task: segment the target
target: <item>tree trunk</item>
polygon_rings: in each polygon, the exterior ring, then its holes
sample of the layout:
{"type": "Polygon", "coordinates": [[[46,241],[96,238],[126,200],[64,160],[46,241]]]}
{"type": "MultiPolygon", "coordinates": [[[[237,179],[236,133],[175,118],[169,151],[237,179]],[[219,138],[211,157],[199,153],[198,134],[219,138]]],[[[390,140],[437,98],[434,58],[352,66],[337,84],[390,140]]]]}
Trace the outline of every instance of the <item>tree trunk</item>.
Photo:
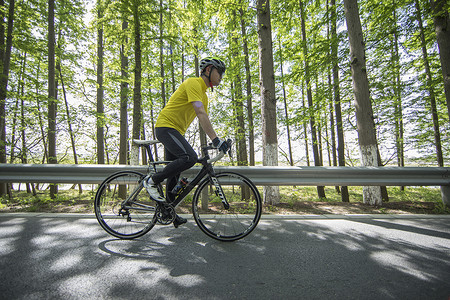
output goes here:
{"type": "Polygon", "coordinates": [[[445,93],[448,112],[449,118],[450,120],[450,21],[449,14],[450,4],[448,0],[430,0],[432,10],[434,17],[435,33],[436,31],[437,41],[439,48],[441,66],[444,84],[445,93]]]}
{"type": "MultiPolygon", "coordinates": [[[[310,166],[310,160],[309,147],[309,143],[307,127],[308,127],[306,119],[303,119],[302,125],[303,129],[304,140],[305,146],[305,153],[306,165],[309,166],[310,166]]],[[[302,94],[301,92],[302,98],[302,107],[304,108],[306,107],[305,100],[304,84],[303,79],[301,85],[302,90],[302,94]]]]}
{"type": "MultiPolygon", "coordinates": [[[[126,38],[122,43],[120,51],[121,67],[121,73],[120,96],[120,123],[119,146],[119,164],[126,165],[128,164],[128,157],[129,147],[128,138],[129,134],[128,123],[128,92],[129,88],[128,81],[128,63],[129,65],[128,57],[125,53],[125,46],[128,42],[128,38],[126,38]]],[[[120,184],[118,193],[121,199],[126,199],[126,186],[120,184]]],[[[128,27],[128,22],[123,20],[122,25],[122,30],[126,31],[128,27]]]]}
{"type": "MultiPolygon", "coordinates": [[[[377,145],[373,113],[369,90],[369,84],[366,71],[365,50],[357,0],[344,0],[344,7],[348,30],[350,49],[350,57],[354,95],[355,99],[356,116],[357,122],[358,138],[361,156],[361,161],[363,166],[378,166],[377,153],[377,145]]],[[[371,187],[363,187],[363,193],[364,203],[374,205],[382,205],[381,191],[380,187],[369,186],[371,187]]]]}
{"type": "MultiPolygon", "coordinates": [[[[257,14],[259,55],[260,87],[261,91],[262,131],[263,153],[263,166],[274,166],[278,165],[278,151],[277,130],[275,86],[273,57],[271,27],[270,10],[270,0],[257,0],[257,14]]],[[[278,204],[280,200],[279,187],[267,186],[264,189],[264,202],[271,204],[278,204]]]]}
{"type": "MultiPolygon", "coordinates": [[[[308,54],[307,49],[306,32],[305,19],[305,15],[303,7],[303,1],[301,0],[299,1],[301,16],[301,25],[303,45],[303,49],[305,68],[305,75],[307,92],[307,96],[309,109],[311,113],[309,117],[310,121],[311,132],[312,138],[312,143],[314,159],[315,166],[321,166],[321,160],[318,146],[319,143],[317,135],[316,123],[315,121],[314,112],[311,83],[310,80],[308,54]]],[[[326,198],[324,187],[322,186],[317,186],[318,198],[326,198]]]]}
{"type": "MultiPolygon", "coordinates": [[[[12,120],[12,126],[10,136],[11,134],[10,151],[10,159],[9,163],[11,164],[14,163],[15,157],[15,151],[16,145],[18,141],[16,143],[16,131],[18,120],[19,102],[21,105],[21,130],[24,131],[26,127],[25,120],[23,119],[24,109],[24,104],[23,93],[20,97],[16,97],[15,106],[14,112],[12,120]]],[[[18,92],[17,94],[19,95],[22,83],[23,83],[23,79],[22,74],[19,74],[19,83],[18,92]]],[[[25,138],[24,134],[21,138],[25,138]]],[[[22,157],[22,153],[18,155],[22,157]]],[[[21,150],[24,150],[23,146],[21,150]]]]}
{"type": "MultiPolygon", "coordinates": [[[[404,167],[404,136],[403,115],[402,100],[401,96],[402,92],[401,75],[401,71],[398,34],[397,25],[396,0],[393,0],[393,6],[394,34],[393,48],[392,58],[394,73],[394,93],[395,97],[394,106],[394,116],[396,144],[397,154],[397,165],[400,167],[404,167]]],[[[404,190],[404,186],[402,186],[400,190],[404,190]]]]}
{"type": "MultiPolygon", "coordinates": [[[[43,153],[42,163],[46,163],[44,162],[47,161],[48,157],[48,147],[44,126],[44,121],[42,115],[40,101],[39,97],[37,96],[36,99],[36,103],[38,118],[39,126],[43,145],[44,155],[43,153]]],[[[35,95],[40,95],[39,85],[40,71],[40,61],[39,59],[38,64],[36,76],[36,88],[35,95]]]]}
{"type": "MultiPolygon", "coordinates": [[[[150,105],[150,113],[151,125],[152,135],[152,139],[156,140],[155,127],[155,117],[153,101],[152,96],[152,92],[150,88],[149,91],[149,100],[151,104],[150,105]]],[[[153,145],[153,150],[154,160],[157,161],[159,160],[157,143],[153,145]]]]}
{"type": "MultiPolygon", "coordinates": [[[[13,34],[14,10],[15,0],[10,0],[9,7],[6,46],[4,42],[4,21],[3,14],[4,2],[0,1],[1,16],[0,25],[0,29],[2,32],[0,36],[0,85],[0,163],[7,163],[6,152],[6,98],[7,94],[10,65],[11,53],[13,34]]],[[[6,194],[7,190],[7,185],[4,183],[0,183],[0,197],[6,194]]]]}
{"type": "MultiPolygon", "coordinates": [[[[12,122],[12,126],[10,134],[11,138],[10,143],[10,164],[14,163],[15,157],[15,149],[20,141],[16,140],[16,131],[21,131],[22,141],[22,149],[18,155],[22,163],[24,163],[26,153],[25,150],[25,128],[26,128],[24,116],[24,76],[26,60],[26,51],[24,54],[23,62],[21,62],[20,73],[19,71],[18,77],[17,96],[15,102],[15,107],[13,110],[12,122]],[[19,128],[17,128],[19,107],[20,102],[20,109],[21,115],[20,120],[21,124],[19,128]]],[[[7,182],[6,187],[7,193],[12,200],[12,184],[7,182]]],[[[27,192],[29,192],[29,184],[27,184],[27,192]]]]}
{"type": "Polygon", "coordinates": [[[444,165],[443,155],[441,143],[439,120],[437,109],[436,98],[435,96],[433,80],[429,62],[427,50],[424,30],[420,5],[418,0],[415,0],[416,11],[416,15],[419,26],[420,34],[420,38],[422,51],[422,55],[425,69],[427,84],[427,89],[429,93],[430,107],[433,124],[435,145],[436,150],[437,160],[438,166],[443,167],[444,165]]]}
{"type": "MultiPolygon", "coordinates": [[[[381,195],[382,201],[387,202],[389,202],[389,197],[388,192],[386,186],[382,186],[380,187],[381,191],[381,195]]],[[[377,158],[378,166],[383,166],[380,152],[377,144],[377,158]]]]}
{"type": "Polygon", "coordinates": [[[26,139],[25,132],[26,128],[24,96],[25,76],[26,61],[27,57],[27,52],[23,52],[23,59],[21,63],[20,72],[18,75],[18,82],[16,102],[14,112],[12,123],[11,137],[10,152],[10,164],[14,163],[15,157],[15,149],[17,146],[15,145],[19,143],[18,139],[16,142],[16,129],[21,132],[22,142],[21,151],[19,155],[23,164],[27,154],[26,151],[26,139]],[[19,122],[18,118],[20,119],[20,127],[18,130],[16,126],[19,122]],[[16,115],[18,115],[20,105],[20,118],[16,115]]]}
{"type": "MultiPolygon", "coordinates": [[[[203,129],[199,122],[198,126],[199,128],[199,133],[200,145],[201,147],[205,147],[207,144],[207,139],[206,134],[203,129]]],[[[199,63],[199,58],[196,54],[194,59],[195,63],[195,68],[197,78],[198,77],[200,76],[199,63]]]]}
{"type": "Polygon", "coordinates": [[[254,167],[255,163],[255,157],[254,134],[253,113],[252,94],[252,90],[251,75],[249,57],[248,45],[246,29],[246,23],[244,17],[244,13],[241,7],[239,11],[240,15],[241,27],[241,32],[243,40],[244,63],[246,75],[246,94],[247,112],[248,124],[249,156],[249,165],[254,167]]]}
{"type": "MultiPolygon", "coordinates": [[[[119,160],[119,164],[124,164],[125,166],[128,162],[128,151],[129,147],[128,140],[128,62],[128,56],[125,55],[125,45],[127,42],[126,38],[121,47],[120,56],[121,54],[121,79],[122,77],[120,88],[120,139],[119,160]]],[[[123,20],[122,26],[122,30],[126,31],[128,27],[128,22],[123,20]]]]}
{"type": "Polygon", "coordinates": [[[236,123],[236,134],[237,158],[239,166],[248,166],[247,154],[246,141],[245,131],[244,110],[242,90],[241,84],[242,84],[239,74],[236,75],[235,84],[236,94],[235,101],[236,123]]]}
{"type": "Polygon", "coordinates": [[[103,58],[104,54],[103,47],[103,26],[101,20],[103,16],[103,10],[102,5],[100,1],[98,1],[98,22],[99,22],[97,30],[98,37],[97,38],[97,115],[96,113],[97,120],[96,124],[97,130],[97,164],[105,164],[105,151],[104,130],[104,126],[105,122],[104,117],[104,105],[103,70],[103,58]]]}
{"type": "MultiPolygon", "coordinates": [[[[207,139],[206,134],[200,124],[200,123],[198,124],[199,132],[200,146],[204,148],[207,144],[207,139]]],[[[196,54],[194,58],[195,67],[195,71],[196,77],[198,77],[200,76],[199,63],[199,58],[197,54],[196,54]]],[[[198,53],[198,49],[196,45],[195,50],[196,48],[196,53],[198,53]]],[[[194,33],[196,33],[196,30],[194,30],[194,33]]]]}
{"type": "MultiPolygon", "coordinates": [[[[24,92],[25,84],[25,74],[27,58],[27,52],[24,52],[23,58],[23,62],[21,74],[20,88],[19,92],[21,100],[21,106],[20,110],[21,120],[21,131],[22,143],[20,156],[22,164],[27,164],[28,162],[27,158],[28,152],[27,146],[26,131],[27,126],[25,116],[25,90],[24,92]]],[[[26,185],[27,193],[32,193],[36,197],[36,191],[33,183],[27,183],[26,185]]],[[[12,184],[9,187],[10,190],[12,188],[12,184]]],[[[11,150],[11,155],[13,152],[11,150]]]]}
{"type": "MultiPolygon", "coordinates": [[[[369,82],[367,78],[367,74],[364,43],[358,7],[357,0],[344,0],[345,17],[347,21],[347,26],[350,45],[350,61],[352,73],[353,89],[355,99],[356,117],[359,147],[361,155],[361,162],[363,166],[369,166],[373,167],[378,166],[377,153],[377,144],[372,106],[370,101],[369,82]]],[[[369,186],[364,186],[363,193],[364,203],[372,205],[382,205],[381,191],[381,187],[369,186]]]]}
{"type": "Polygon", "coordinates": [[[286,96],[286,92],[284,80],[283,63],[283,58],[281,42],[280,43],[280,65],[281,77],[283,96],[284,106],[285,118],[287,134],[288,144],[289,159],[289,163],[292,167],[294,165],[291,142],[290,131],[290,121],[288,113],[287,101],[286,96]]]}
{"type": "Polygon", "coordinates": [[[160,16],[159,31],[160,35],[159,39],[160,45],[160,67],[161,91],[161,95],[163,102],[163,106],[165,106],[166,102],[165,79],[164,56],[163,47],[164,46],[163,41],[164,28],[162,27],[164,26],[163,21],[163,10],[164,12],[163,5],[163,0],[160,0],[160,16]]]}
{"type": "Polygon", "coordinates": [[[172,84],[172,94],[175,93],[176,89],[175,71],[176,69],[174,62],[174,57],[175,55],[173,53],[173,45],[171,42],[170,47],[171,66],[172,84]]]}
{"type": "MultiPolygon", "coordinates": [[[[141,107],[142,103],[141,94],[141,76],[142,72],[141,61],[141,45],[140,24],[140,20],[139,9],[140,3],[138,0],[133,8],[134,26],[135,57],[135,64],[134,79],[135,81],[133,99],[133,126],[132,139],[139,139],[141,130],[142,118],[142,112],[141,107]]],[[[139,165],[139,148],[136,144],[132,144],[131,159],[130,157],[131,164],[135,165],[139,165]]]]}
{"type": "MultiPolygon", "coordinates": [[[[55,33],[54,14],[55,4],[54,0],[49,0],[48,11],[48,148],[49,146],[48,155],[48,164],[57,164],[56,143],[56,126],[57,104],[56,78],[55,73],[55,33]]],[[[57,192],[57,185],[53,183],[50,187],[50,198],[55,199],[57,192]]]]}
{"type": "MultiPolygon", "coordinates": [[[[0,0],[0,77],[1,75],[0,82],[0,163],[7,163],[6,138],[6,98],[7,86],[3,84],[4,78],[3,73],[5,69],[5,6],[4,1],[0,0]]],[[[7,185],[4,183],[0,183],[0,197],[6,195],[7,191],[7,185]]]]}
{"type": "MultiPolygon", "coordinates": [[[[336,119],[337,142],[338,164],[339,166],[343,167],[346,165],[345,158],[345,146],[343,125],[341,109],[340,86],[339,74],[338,55],[338,44],[339,44],[337,32],[337,20],[336,7],[335,0],[331,0],[331,14],[332,48],[332,52],[331,54],[333,62],[333,88],[334,104],[334,108],[336,119]]],[[[349,197],[348,190],[347,186],[341,186],[341,198],[342,202],[349,202],[349,197]]]]}
{"type": "MultiPolygon", "coordinates": [[[[60,63],[58,63],[57,66],[61,83],[65,105],[68,128],[73,154],[74,160],[74,164],[78,164],[78,159],[76,149],[75,138],[74,133],[72,129],[72,122],[70,114],[69,105],[67,98],[61,67],[60,63]]],[[[82,186],[83,185],[79,184],[79,192],[81,195],[82,191],[82,186]]]]}
{"type": "MultiPolygon", "coordinates": [[[[394,122],[395,136],[397,159],[397,167],[404,167],[404,137],[403,114],[402,96],[401,69],[397,23],[396,0],[392,0],[393,10],[393,47],[391,47],[392,66],[394,75],[392,79],[394,92],[394,122]]],[[[388,199],[385,199],[385,189],[382,188],[382,193],[383,201],[388,201],[388,199]]],[[[381,166],[381,156],[378,149],[379,162],[381,166]]],[[[400,190],[404,191],[405,187],[400,185],[400,190]]],[[[387,189],[386,192],[387,195],[387,189]]]]}
{"type": "MultiPolygon", "coordinates": [[[[240,64],[239,60],[236,60],[231,64],[235,66],[234,71],[235,76],[234,79],[234,105],[233,105],[235,112],[235,129],[237,157],[237,162],[238,166],[247,166],[248,164],[247,155],[245,121],[244,118],[244,100],[242,86],[242,81],[240,69],[240,64]]],[[[241,45],[239,43],[238,34],[236,29],[232,34],[233,53],[234,57],[239,57],[239,51],[237,50],[241,48],[241,45]]],[[[233,18],[235,24],[237,19],[237,14],[236,9],[233,13],[233,18]]]]}

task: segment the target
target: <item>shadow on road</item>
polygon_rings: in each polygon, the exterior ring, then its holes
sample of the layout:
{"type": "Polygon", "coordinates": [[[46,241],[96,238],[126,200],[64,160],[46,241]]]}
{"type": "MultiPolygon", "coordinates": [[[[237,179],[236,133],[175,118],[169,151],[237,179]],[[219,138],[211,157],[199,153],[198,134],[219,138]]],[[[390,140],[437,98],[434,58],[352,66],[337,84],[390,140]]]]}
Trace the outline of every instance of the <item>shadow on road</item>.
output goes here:
{"type": "Polygon", "coordinates": [[[263,220],[251,235],[238,242],[224,243],[212,240],[198,230],[191,219],[187,226],[179,228],[157,226],[147,235],[135,240],[120,240],[109,237],[92,218],[61,218],[0,216],[0,289],[5,299],[99,299],[288,299],[448,299],[450,292],[448,277],[450,270],[450,219],[442,220],[357,219],[347,220],[306,219],[300,220],[263,220]]]}

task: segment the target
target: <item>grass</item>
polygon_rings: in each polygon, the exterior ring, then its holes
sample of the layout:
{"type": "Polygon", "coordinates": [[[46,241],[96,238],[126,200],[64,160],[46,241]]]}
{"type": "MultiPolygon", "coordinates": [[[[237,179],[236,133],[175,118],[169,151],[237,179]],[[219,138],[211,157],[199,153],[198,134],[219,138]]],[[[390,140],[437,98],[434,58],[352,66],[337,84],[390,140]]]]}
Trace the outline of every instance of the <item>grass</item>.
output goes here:
{"type": "Polygon", "coordinates": [[[363,203],[363,187],[349,187],[349,203],[342,202],[340,193],[338,193],[335,187],[325,187],[326,198],[318,198],[317,187],[280,187],[281,203],[278,205],[266,205],[265,210],[270,213],[307,213],[320,214],[329,213],[333,214],[340,213],[368,213],[387,214],[391,213],[440,214],[450,214],[450,209],[443,204],[441,196],[440,188],[426,187],[407,187],[403,190],[398,187],[387,187],[389,197],[389,201],[384,201],[382,206],[378,207],[367,205],[363,203]]]}
{"type": "Polygon", "coordinates": [[[59,190],[55,199],[51,198],[48,190],[38,190],[35,196],[25,191],[13,191],[12,198],[6,197],[1,198],[0,211],[13,211],[36,212],[92,212],[93,203],[95,191],[84,191],[80,194],[78,190],[71,189],[69,190],[59,190]]]}
{"type": "MultiPolygon", "coordinates": [[[[341,195],[336,191],[335,187],[325,187],[326,198],[319,198],[317,194],[317,187],[280,187],[281,202],[304,201],[327,202],[341,202],[341,195]]],[[[442,200],[439,188],[419,187],[408,187],[402,190],[398,187],[388,187],[389,201],[406,201],[419,202],[423,201],[442,202],[442,200]]],[[[363,202],[363,187],[349,187],[349,194],[350,202],[363,202]]]]}
{"type": "MultiPolygon", "coordinates": [[[[439,188],[425,187],[408,187],[403,191],[397,187],[388,187],[389,202],[384,202],[382,207],[374,207],[363,204],[362,187],[349,187],[350,203],[342,203],[340,195],[334,187],[325,187],[326,198],[318,198],[316,187],[290,187],[280,187],[281,203],[277,205],[264,205],[264,213],[415,213],[438,214],[450,214],[450,209],[443,204],[439,188]]],[[[83,192],[79,193],[78,189],[60,190],[56,198],[51,200],[48,190],[39,190],[35,196],[25,191],[13,191],[12,198],[0,198],[0,211],[5,212],[59,212],[92,213],[95,194],[95,189],[88,190],[85,186],[83,192]]],[[[191,193],[185,204],[190,206],[191,193]]],[[[261,196],[264,192],[260,187],[261,196]]]]}

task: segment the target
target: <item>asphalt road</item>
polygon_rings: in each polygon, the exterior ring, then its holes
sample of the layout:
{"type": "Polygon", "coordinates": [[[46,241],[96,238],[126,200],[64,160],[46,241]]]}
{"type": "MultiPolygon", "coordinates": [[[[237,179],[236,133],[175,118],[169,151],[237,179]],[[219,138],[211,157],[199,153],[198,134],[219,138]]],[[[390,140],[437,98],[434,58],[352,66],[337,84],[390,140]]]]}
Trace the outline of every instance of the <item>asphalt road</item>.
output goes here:
{"type": "Polygon", "coordinates": [[[158,226],[139,240],[123,241],[107,235],[92,215],[0,214],[0,299],[7,299],[383,299],[450,299],[450,216],[417,216],[413,217],[367,216],[309,216],[298,218],[264,218],[255,231],[243,240],[231,243],[224,243],[210,239],[199,230],[192,219],[184,226],[179,228],[158,226]]]}

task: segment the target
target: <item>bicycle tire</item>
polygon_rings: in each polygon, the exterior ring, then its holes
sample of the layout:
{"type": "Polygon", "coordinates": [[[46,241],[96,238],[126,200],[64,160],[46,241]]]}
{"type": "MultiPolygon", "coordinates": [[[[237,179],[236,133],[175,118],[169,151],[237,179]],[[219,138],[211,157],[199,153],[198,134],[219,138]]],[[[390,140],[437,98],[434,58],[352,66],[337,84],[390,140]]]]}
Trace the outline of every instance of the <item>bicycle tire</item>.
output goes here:
{"type": "Polygon", "coordinates": [[[260,194],[256,186],[246,177],[233,172],[224,172],[216,174],[217,179],[229,204],[229,208],[225,209],[220,197],[216,192],[214,184],[210,178],[204,179],[199,185],[195,192],[193,199],[192,207],[194,218],[199,228],[210,237],[222,241],[234,241],[243,238],[252,232],[256,227],[260,219],[262,210],[262,203],[260,194]],[[202,196],[204,200],[202,204],[202,196]]]}
{"type": "Polygon", "coordinates": [[[146,175],[133,171],[120,171],[109,176],[99,187],[96,193],[94,204],[95,215],[100,225],[105,231],[114,236],[123,239],[133,239],[142,236],[152,229],[156,222],[155,207],[156,209],[156,202],[151,200],[145,189],[140,183],[146,175]],[[122,203],[136,191],[136,193],[127,203],[127,208],[122,210],[122,203]]]}

